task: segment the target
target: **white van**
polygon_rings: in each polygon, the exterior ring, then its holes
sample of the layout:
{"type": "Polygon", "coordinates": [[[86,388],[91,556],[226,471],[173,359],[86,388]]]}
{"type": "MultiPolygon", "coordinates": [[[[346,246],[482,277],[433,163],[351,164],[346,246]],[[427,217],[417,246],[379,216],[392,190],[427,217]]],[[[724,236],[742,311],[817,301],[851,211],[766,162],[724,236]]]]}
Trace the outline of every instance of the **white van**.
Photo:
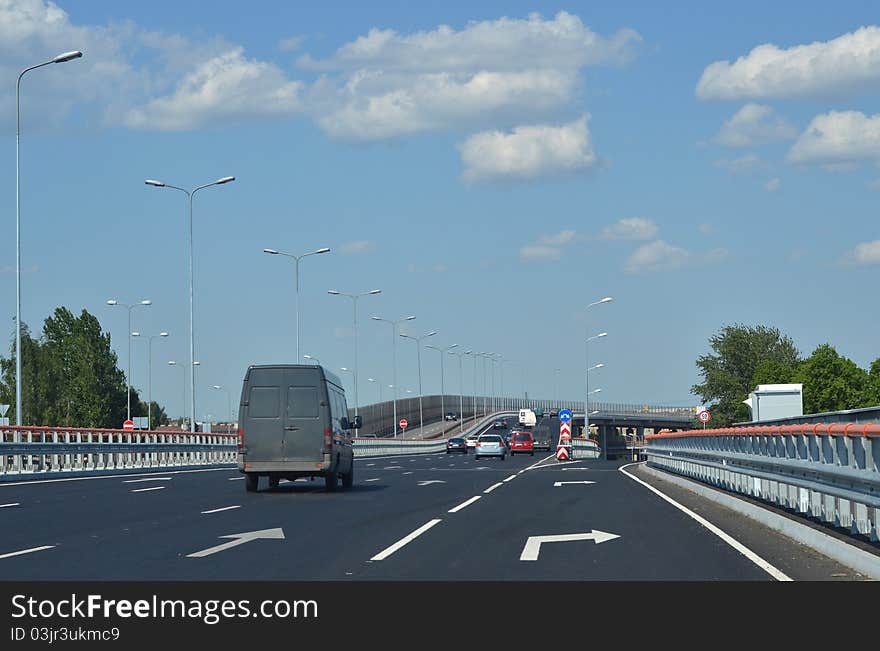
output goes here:
{"type": "Polygon", "coordinates": [[[535,413],[530,409],[520,409],[519,412],[519,424],[528,427],[532,427],[536,425],[537,419],[535,413]]]}

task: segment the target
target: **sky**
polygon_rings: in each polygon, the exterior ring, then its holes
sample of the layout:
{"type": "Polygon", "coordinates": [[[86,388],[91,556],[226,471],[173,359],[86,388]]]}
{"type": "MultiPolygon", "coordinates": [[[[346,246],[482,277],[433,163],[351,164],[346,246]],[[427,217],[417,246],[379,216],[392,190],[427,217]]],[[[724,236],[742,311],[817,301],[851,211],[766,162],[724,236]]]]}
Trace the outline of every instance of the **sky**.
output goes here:
{"type": "MultiPolygon", "coordinates": [[[[126,368],[126,310],[106,306],[107,299],[154,302],[133,312],[134,331],[171,336],[153,342],[152,395],[175,417],[183,412],[183,373],[166,362],[189,362],[187,210],[185,194],[144,185],[148,177],[190,189],[231,174],[236,182],[199,191],[194,200],[197,418],[225,419],[228,386],[235,402],[249,364],[296,362],[294,261],[262,252],[267,247],[298,254],[327,246],[332,252],[301,261],[301,350],[335,371],[354,366],[352,303],[328,292],[383,291],[359,300],[359,402],[372,403],[393,384],[391,327],[368,318],[415,316],[401,331],[416,336],[435,331],[431,345],[500,354],[506,395],[582,400],[587,335],[609,333],[590,344],[590,385],[602,401],[695,406],[696,359],[721,326],[736,323],[773,325],[792,337],[804,355],[826,341],[865,368],[878,356],[875,289],[880,268],[880,29],[872,2],[667,2],[400,2],[246,3],[153,2],[0,0],[0,123],[7,155],[0,158],[0,193],[7,208],[0,237],[0,302],[5,308],[9,342],[15,335],[15,78],[22,69],[70,50],[83,50],[83,58],[34,70],[21,83],[22,318],[34,331],[58,305],[97,314],[126,368]],[[615,301],[586,308],[607,295],[615,301]]],[[[416,344],[398,340],[397,387],[418,394],[416,344]]],[[[421,350],[424,394],[440,392],[440,352],[421,350]]],[[[146,394],[147,345],[133,342],[132,382],[146,394]]],[[[459,391],[458,359],[447,355],[445,389],[459,391]]],[[[463,390],[472,393],[475,379],[472,357],[463,358],[463,390]]]]}

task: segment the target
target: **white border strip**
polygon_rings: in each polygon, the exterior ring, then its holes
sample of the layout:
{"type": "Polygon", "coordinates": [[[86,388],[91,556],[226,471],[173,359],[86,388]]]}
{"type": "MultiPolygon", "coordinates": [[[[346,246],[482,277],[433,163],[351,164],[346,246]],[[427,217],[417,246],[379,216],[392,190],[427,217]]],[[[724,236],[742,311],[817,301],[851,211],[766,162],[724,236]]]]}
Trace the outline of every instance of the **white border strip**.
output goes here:
{"type": "Polygon", "coordinates": [[[620,472],[648,489],[696,521],[766,572],[777,581],[792,581],[792,579],[777,568],[759,556],[747,547],[701,516],[669,497],[649,484],[626,471],[628,467],[640,465],[645,462],[626,464],[619,468],[620,472]]]}

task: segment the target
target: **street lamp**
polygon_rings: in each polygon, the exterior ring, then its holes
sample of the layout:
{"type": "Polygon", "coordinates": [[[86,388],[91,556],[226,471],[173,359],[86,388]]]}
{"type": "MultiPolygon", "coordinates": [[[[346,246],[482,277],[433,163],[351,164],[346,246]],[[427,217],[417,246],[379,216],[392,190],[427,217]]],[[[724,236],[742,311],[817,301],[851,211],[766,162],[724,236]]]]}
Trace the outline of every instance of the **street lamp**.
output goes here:
{"type": "Polygon", "coordinates": [[[441,418],[445,418],[446,413],[445,410],[445,372],[444,368],[445,354],[454,348],[458,347],[458,344],[453,344],[444,349],[444,348],[435,347],[430,345],[426,345],[426,348],[432,349],[440,353],[441,369],[441,418]]]}
{"type": "MultiPolygon", "coordinates": [[[[151,408],[152,404],[151,387],[152,349],[152,341],[156,338],[164,338],[170,335],[166,332],[162,332],[157,335],[150,335],[148,338],[148,413],[148,430],[152,430],[151,422],[151,408]]],[[[140,336],[140,333],[134,333],[133,331],[132,336],[140,336]]]]}
{"type": "Polygon", "coordinates": [[[437,331],[433,331],[420,337],[415,337],[401,333],[400,336],[415,341],[417,346],[418,369],[419,387],[419,400],[420,422],[420,436],[423,430],[423,416],[422,399],[423,391],[422,387],[421,368],[420,358],[421,340],[433,336],[437,334],[437,331]]]}
{"type": "Polygon", "coordinates": [[[183,372],[183,386],[182,401],[181,422],[181,426],[185,417],[186,411],[186,370],[185,366],[179,364],[175,361],[167,361],[168,366],[176,368],[180,368],[183,372]]]}
{"type": "Polygon", "coordinates": [[[588,404],[589,400],[589,395],[592,393],[596,393],[595,391],[591,392],[589,389],[589,371],[591,370],[589,366],[589,342],[598,339],[603,338],[607,336],[607,332],[603,332],[587,338],[585,342],[586,358],[586,366],[587,370],[585,374],[586,389],[586,393],[584,405],[585,421],[585,433],[589,436],[589,408],[588,404]]]}
{"type": "Polygon", "coordinates": [[[463,423],[464,419],[463,406],[463,357],[472,351],[461,352],[451,351],[450,349],[449,354],[458,357],[459,363],[459,395],[460,401],[459,414],[460,432],[463,432],[463,423]]]}
{"type": "Polygon", "coordinates": [[[134,304],[128,304],[122,303],[115,299],[110,299],[105,302],[109,306],[119,306],[127,308],[128,312],[128,361],[127,384],[127,420],[131,420],[131,339],[132,335],[131,324],[131,312],[133,308],[141,306],[150,306],[153,301],[146,299],[134,304]]]}
{"type": "MultiPolygon", "coordinates": [[[[376,418],[375,409],[371,410],[371,419],[380,424],[383,416],[382,409],[382,383],[373,378],[367,378],[368,382],[376,384],[378,391],[378,400],[377,404],[379,408],[379,413],[378,418],[376,418]]],[[[376,431],[378,436],[380,430],[377,427],[376,431]]]]}
{"type": "Polygon", "coordinates": [[[557,368],[554,368],[554,394],[553,394],[557,409],[561,408],[561,401],[559,397],[558,388],[558,377],[561,369],[557,368]]]}
{"type": "MultiPolygon", "coordinates": [[[[16,368],[16,426],[22,426],[22,358],[21,335],[22,330],[21,321],[21,226],[20,203],[20,94],[21,80],[27,72],[50,64],[67,62],[83,56],[81,51],[71,51],[57,55],[52,59],[26,68],[18,76],[16,86],[16,243],[16,368]]],[[[15,435],[17,440],[20,435],[18,431],[15,435]]]]}
{"type": "Polygon", "coordinates": [[[396,349],[397,329],[399,324],[406,321],[414,320],[416,316],[408,316],[394,321],[386,319],[373,315],[370,319],[391,324],[392,328],[393,384],[388,386],[393,389],[393,420],[394,436],[396,439],[398,426],[397,415],[397,398],[396,359],[396,349]]]}
{"type": "Polygon", "coordinates": [[[296,291],[296,353],[298,359],[300,355],[300,330],[299,307],[299,270],[300,260],[305,257],[326,253],[330,252],[330,248],[325,247],[300,255],[296,255],[274,249],[264,248],[262,252],[272,255],[279,255],[291,258],[295,261],[296,291]]]}
{"type": "MultiPolygon", "coordinates": [[[[231,392],[226,388],[220,385],[213,385],[214,390],[221,390],[226,392],[228,401],[228,406],[230,421],[229,427],[231,428],[234,421],[231,405],[231,392]]],[[[226,432],[231,434],[231,431],[226,432]]]]}
{"type": "Polygon", "coordinates": [[[314,361],[316,365],[320,365],[320,360],[316,357],[307,354],[302,356],[304,357],[302,358],[314,361]]]}
{"type": "MultiPolygon", "coordinates": [[[[381,294],[381,290],[375,289],[357,294],[353,294],[343,293],[336,290],[328,290],[328,294],[347,297],[352,299],[353,305],[354,327],[354,371],[353,375],[354,383],[355,411],[355,421],[359,413],[358,380],[358,331],[357,308],[357,302],[360,297],[381,294]]],[[[356,428],[355,437],[359,434],[356,428]]]]}
{"type": "MultiPolygon", "coordinates": [[[[183,188],[165,183],[161,181],[150,179],[145,180],[145,184],[153,187],[173,189],[185,193],[188,199],[189,245],[189,319],[190,341],[190,365],[195,367],[194,336],[194,319],[193,240],[193,196],[200,190],[213,186],[226,184],[235,181],[235,176],[226,176],[215,181],[197,187],[190,191],[183,188]]],[[[196,411],[195,400],[195,382],[194,373],[191,373],[191,418],[190,429],[191,433],[195,432],[196,411]]]]}
{"type": "Polygon", "coordinates": [[[476,413],[477,409],[476,405],[477,377],[477,358],[480,354],[472,350],[467,350],[464,355],[471,355],[474,363],[473,366],[474,377],[472,389],[473,394],[472,399],[472,405],[473,419],[475,422],[477,417],[476,413]]]}

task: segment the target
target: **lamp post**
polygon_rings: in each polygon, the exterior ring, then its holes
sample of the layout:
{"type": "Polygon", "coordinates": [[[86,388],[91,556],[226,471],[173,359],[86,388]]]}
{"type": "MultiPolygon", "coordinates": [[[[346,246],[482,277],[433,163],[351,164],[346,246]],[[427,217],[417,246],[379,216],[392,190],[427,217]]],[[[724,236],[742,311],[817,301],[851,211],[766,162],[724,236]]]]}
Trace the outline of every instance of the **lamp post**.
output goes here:
{"type": "Polygon", "coordinates": [[[320,361],[319,358],[307,354],[302,356],[304,357],[302,358],[314,361],[316,365],[320,365],[320,361]]]}
{"type": "MultiPolygon", "coordinates": [[[[152,430],[151,411],[152,402],[151,391],[152,382],[151,384],[152,353],[152,341],[156,338],[163,338],[169,336],[167,332],[162,332],[157,335],[150,335],[148,338],[148,430],[152,430]]],[[[140,333],[130,333],[134,336],[140,336],[140,333]]]]}
{"type": "Polygon", "coordinates": [[[367,381],[376,385],[378,389],[378,400],[377,404],[379,407],[379,415],[378,419],[375,418],[375,414],[371,412],[371,417],[378,422],[381,422],[382,416],[382,405],[381,407],[382,399],[382,383],[373,378],[368,378],[367,381]]]}
{"type": "MultiPolygon", "coordinates": [[[[22,358],[21,335],[22,330],[21,321],[21,229],[20,196],[20,91],[21,81],[25,74],[29,71],[55,63],[64,63],[83,56],[81,51],[71,51],[58,55],[50,60],[25,68],[18,76],[16,86],[16,350],[16,397],[16,425],[20,427],[23,423],[22,408],[22,358]]],[[[21,433],[15,435],[17,440],[21,433]]]]}
{"type": "Polygon", "coordinates": [[[185,366],[179,364],[175,361],[167,361],[168,366],[175,368],[180,368],[183,372],[183,384],[182,401],[181,424],[186,413],[186,371],[185,366]]]}
{"type": "MultiPolygon", "coordinates": [[[[152,179],[145,180],[145,184],[154,187],[171,189],[183,192],[187,195],[189,236],[188,240],[189,256],[189,319],[190,341],[190,365],[195,367],[194,336],[194,299],[193,224],[193,196],[200,190],[213,186],[226,184],[235,180],[235,176],[226,176],[215,181],[197,187],[190,191],[183,188],[152,179]]],[[[195,385],[194,372],[191,372],[191,418],[190,429],[191,433],[195,432],[196,409],[195,402],[195,385]]]]}
{"type": "Polygon", "coordinates": [[[445,418],[446,414],[445,409],[445,354],[458,346],[458,344],[453,344],[445,348],[442,348],[426,345],[426,348],[432,349],[440,353],[441,369],[441,418],[445,418]]]}
{"type": "Polygon", "coordinates": [[[304,254],[296,255],[274,249],[264,248],[262,252],[272,255],[281,255],[293,259],[295,263],[296,303],[295,307],[296,315],[296,357],[300,358],[300,324],[299,309],[300,295],[299,266],[302,258],[314,255],[322,254],[330,252],[330,248],[324,247],[304,254]]]}
{"type": "Polygon", "coordinates": [[[110,299],[106,301],[108,306],[119,306],[127,308],[128,312],[128,361],[127,384],[127,420],[131,420],[131,340],[132,336],[131,323],[131,312],[133,308],[140,306],[150,306],[153,301],[146,299],[134,304],[129,304],[121,303],[115,299],[110,299]]]}
{"type": "Polygon", "coordinates": [[[392,358],[393,384],[388,387],[393,389],[393,417],[394,437],[397,437],[398,422],[397,419],[397,395],[398,391],[397,387],[396,368],[396,349],[397,329],[399,324],[406,321],[414,320],[416,316],[410,316],[404,317],[395,321],[386,319],[373,315],[370,319],[391,324],[392,328],[392,358]]]}
{"type": "MultiPolygon", "coordinates": [[[[357,307],[357,302],[360,297],[380,294],[381,290],[376,289],[358,294],[353,294],[343,293],[336,290],[328,290],[328,294],[347,297],[352,299],[353,307],[354,339],[354,370],[353,374],[354,386],[355,408],[355,418],[359,413],[358,380],[358,330],[357,307]]],[[[359,434],[356,428],[355,437],[359,434]]]]}
{"type": "MultiPolygon", "coordinates": [[[[593,340],[607,336],[607,332],[603,332],[591,337],[587,337],[585,341],[585,375],[586,392],[585,401],[585,433],[589,436],[589,415],[588,402],[590,393],[589,386],[589,342],[593,340]]],[[[593,306],[609,303],[613,301],[613,297],[607,296],[599,300],[588,304],[585,309],[587,311],[593,306]]],[[[607,452],[603,450],[604,459],[607,460],[607,452]]]]}
{"type": "MultiPolygon", "coordinates": [[[[220,390],[225,391],[227,395],[228,407],[230,422],[229,427],[231,428],[234,421],[231,405],[231,392],[226,388],[220,385],[213,385],[214,390],[220,390]]],[[[231,431],[226,432],[231,434],[231,431]]]]}
{"type": "Polygon", "coordinates": [[[562,369],[556,368],[554,370],[554,400],[556,403],[556,408],[559,409],[561,408],[561,401],[559,396],[558,385],[558,377],[561,370],[562,369]]]}
{"type": "Polygon", "coordinates": [[[417,348],[418,369],[419,389],[419,400],[420,422],[420,437],[423,431],[423,414],[422,399],[423,391],[422,386],[421,367],[420,358],[421,340],[433,336],[437,334],[437,331],[433,331],[420,337],[414,337],[406,334],[402,334],[399,336],[416,341],[417,348]]]}
{"type": "Polygon", "coordinates": [[[463,356],[470,354],[471,351],[461,352],[449,351],[449,354],[458,357],[459,363],[459,393],[460,403],[459,414],[460,432],[463,432],[463,423],[464,419],[463,406],[463,356]]]}

